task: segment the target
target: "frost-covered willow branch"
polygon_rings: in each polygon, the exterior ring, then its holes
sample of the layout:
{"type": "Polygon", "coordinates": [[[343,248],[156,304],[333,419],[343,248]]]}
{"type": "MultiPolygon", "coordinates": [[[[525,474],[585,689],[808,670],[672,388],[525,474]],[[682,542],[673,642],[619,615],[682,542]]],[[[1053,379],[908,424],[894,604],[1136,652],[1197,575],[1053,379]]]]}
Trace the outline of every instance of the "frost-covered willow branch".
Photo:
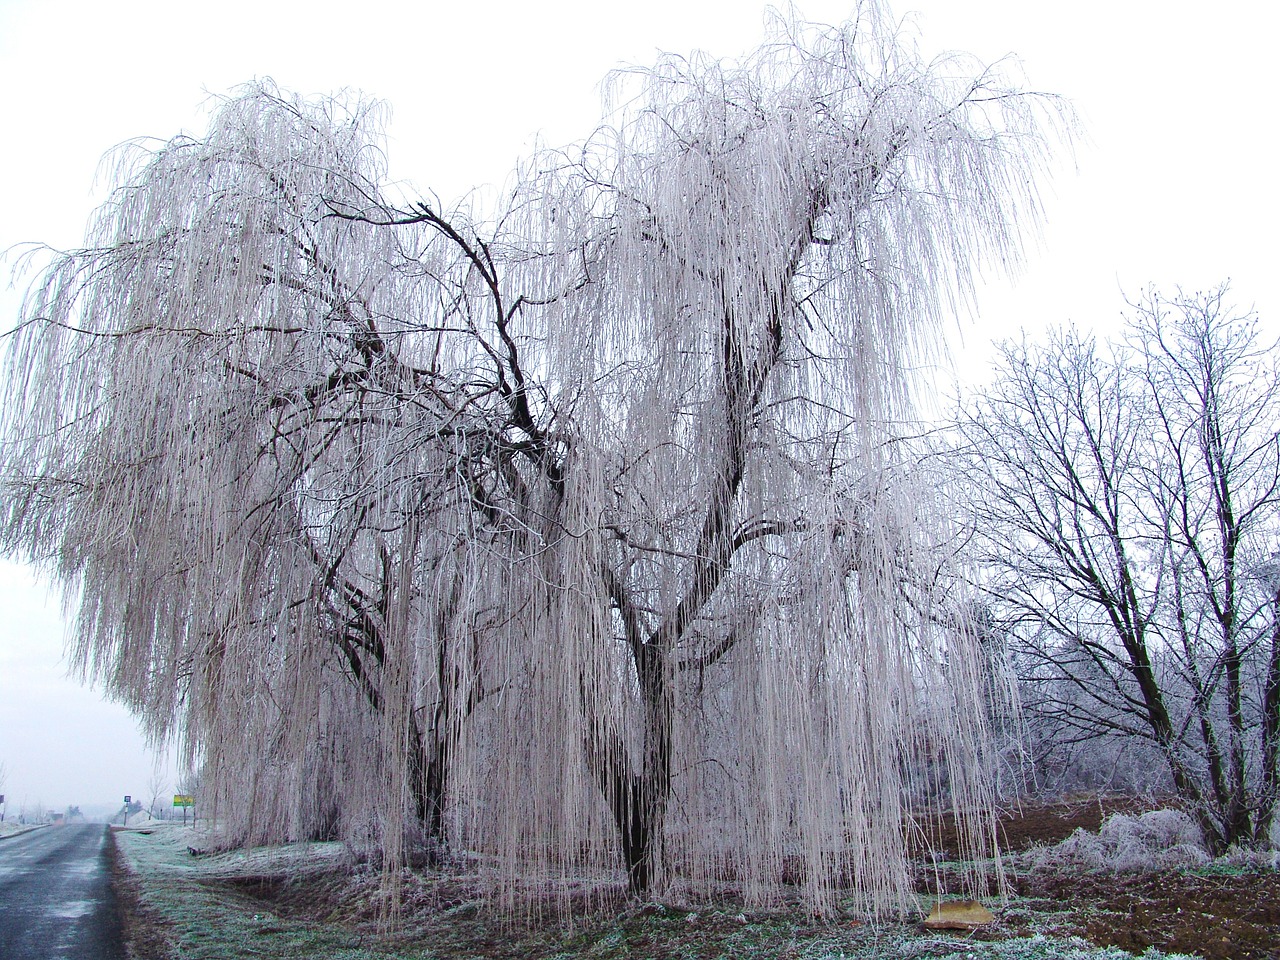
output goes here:
{"type": "Polygon", "coordinates": [[[618,79],[618,111],[585,145],[532,158],[495,216],[388,198],[375,108],[249,88],[221,104],[204,139],[173,141],[133,162],[82,250],[55,257],[29,296],[11,350],[4,423],[4,545],[49,565],[81,598],[75,648],[85,667],[144,717],[155,737],[183,736],[235,840],[322,834],[375,840],[395,863],[409,834],[479,856],[503,901],[582,875],[617,878],[638,893],[683,887],[692,896],[729,882],[764,900],[793,880],[820,911],[846,882],[869,909],[892,909],[909,895],[904,834],[913,767],[941,765],[976,852],[988,851],[981,659],[961,618],[938,615],[942,529],[892,440],[907,409],[912,363],[969,290],[981,262],[1017,259],[1019,229],[1035,219],[1047,132],[1058,129],[1054,102],[1005,89],[994,72],[917,62],[870,6],[841,29],[778,21],[769,43],[737,64],[671,57],[618,79]]]}

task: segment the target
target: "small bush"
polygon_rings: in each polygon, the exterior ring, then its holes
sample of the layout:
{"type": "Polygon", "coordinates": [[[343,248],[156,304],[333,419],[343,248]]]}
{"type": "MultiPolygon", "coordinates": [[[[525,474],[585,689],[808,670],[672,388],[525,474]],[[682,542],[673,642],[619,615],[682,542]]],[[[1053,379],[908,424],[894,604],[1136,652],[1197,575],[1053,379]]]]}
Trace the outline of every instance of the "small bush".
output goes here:
{"type": "Polygon", "coordinates": [[[1216,861],[1214,865],[1239,872],[1246,872],[1266,870],[1280,870],[1280,850],[1274,849],[1266,851],[1234,847],[1216,861]]]}
{"type": "Polygon", "coordinates": [[[1137,816],[1114,814],[1106,820],[1096,835],[1080,828],[1059,844],[1030,851],[1024,857],[1031,869],[1054,869],[1066,867],[1097,870],[1134,871],[1204,866],[1211,860],[1201,843],[1198,828],[1184,812],[1173,810],[1156,810],[1137,816]]]}

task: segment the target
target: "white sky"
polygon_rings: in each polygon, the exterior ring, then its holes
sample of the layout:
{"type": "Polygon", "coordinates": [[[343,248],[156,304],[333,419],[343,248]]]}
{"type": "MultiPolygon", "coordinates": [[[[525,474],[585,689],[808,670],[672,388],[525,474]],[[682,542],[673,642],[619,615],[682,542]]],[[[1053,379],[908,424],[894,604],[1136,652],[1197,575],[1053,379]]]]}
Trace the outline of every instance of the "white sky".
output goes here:
{"type": "MultiPolygon", "coordinates": [[[[500,184],[538,136],[554,146],[585,137],[600,117],[599,80],[615,65],[651,62],[657,49],[731,56],[752,48],[762,36],[763,6],[756,0],[657,0],[608,3],[548,0],[297,2],[293,0],[223,0],[216,4],[91,0],[0,0],[0,191],[0,250],[27,240],[74,247],[107,185],[94,180],[104,150],[128,138],[201,131],[206,94],[269,75],[285,88],[312,93],[354,88],[392,103],[389,155],[393,175],[450,199],[477,185],[500,184]]],[[[992,338],[1069,321],[1106,333],[1129,296],[1148,284],[1199,290],[1230,278],[1236,303],[1257,308],[1272,336],[1280,331],[1274,226],[1280,220],[1274,143],[1277,115],[1273,49],[1280,17],[1271,3],[1222,0],[1214,6],[1173,0],[1081,0],[1067,5],[1016,0],[896,0],[898,17],[912,10],[923,51],[964,50],[988,61],[1017,55],[1031,87],[1071,99],[1088,133],[1073,162],[1067,158],[1046,198],[1048,222],[1017,283],[996,276],[981,292],[976,318],[957,318],[956,364],[965,377],[981,376],[992,338]]],[[[7,769],[8,812],[15,815],[21,801],[87,805],[147,793],[154,764],[127,713],[63,676],[61,607],[24,566],[0,564],[0,761],[7,769]]],[[[798,7],[812,21],[846,20],[853,1],[805,0],[798,7]]],[[[16,293],[0,293],[0,329],[16,315],[16,293]]]]}

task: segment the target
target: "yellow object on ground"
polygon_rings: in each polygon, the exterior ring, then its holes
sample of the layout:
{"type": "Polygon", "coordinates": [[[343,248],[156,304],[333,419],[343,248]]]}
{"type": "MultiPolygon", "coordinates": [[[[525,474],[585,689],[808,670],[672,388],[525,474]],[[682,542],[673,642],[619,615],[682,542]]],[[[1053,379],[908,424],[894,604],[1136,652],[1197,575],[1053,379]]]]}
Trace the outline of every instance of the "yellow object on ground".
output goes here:
{"type": "Polygon", "coordinates": [[[948,929],[971,930],[994,920],[994,915],[978,901],[970,900],[937,902],[924,921],[924,927],[931,929],[948,929]]]}

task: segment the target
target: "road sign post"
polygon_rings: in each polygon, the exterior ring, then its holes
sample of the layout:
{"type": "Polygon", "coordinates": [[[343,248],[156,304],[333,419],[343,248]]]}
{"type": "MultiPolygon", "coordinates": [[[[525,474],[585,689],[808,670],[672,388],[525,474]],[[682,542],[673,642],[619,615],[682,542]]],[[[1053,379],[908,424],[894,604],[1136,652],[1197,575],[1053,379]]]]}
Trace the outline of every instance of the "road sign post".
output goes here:
{"type": "Polygon", "coordinates": [[[194,808],[194,797],[191,795],[185,795],[179,794],[174,796],[173,803],[174,808],[182,808],[183,814],[183,824],[186,825],[187,813],[187,808],[194,808]]]}
{"type": "Polygon", "coordinates": [[[124,795],[124,808],[122,818],[122,826],[127,826],[127,819],[129,812],[129,807],[132,801],[131,795],[124,795]]]}

